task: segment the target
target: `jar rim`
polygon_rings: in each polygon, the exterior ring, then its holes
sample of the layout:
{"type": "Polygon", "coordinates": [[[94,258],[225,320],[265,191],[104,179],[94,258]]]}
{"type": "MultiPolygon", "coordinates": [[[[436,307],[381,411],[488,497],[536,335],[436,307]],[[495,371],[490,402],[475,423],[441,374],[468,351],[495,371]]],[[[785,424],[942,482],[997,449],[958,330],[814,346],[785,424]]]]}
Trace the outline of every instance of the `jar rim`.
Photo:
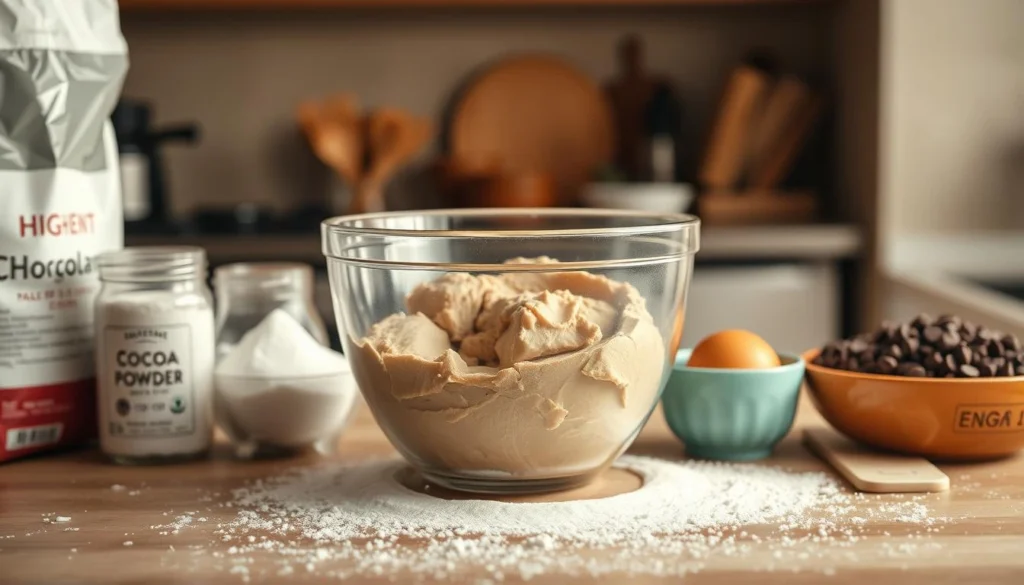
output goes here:
{"type": "Polygon", "coordinates": [[[313,266],[300,262],[236,262],[218,266],[214,271],[214,276],[265,278],[287,276],[299,276],[304,277],[313,273],[313,266]]]}
{"type": "Polygon", "coordinates": [[[213,283],[218,295],[228,293],[235,298],[258,299],[264,296],[266,301],[277,302],[281,300],[281,295],[291,296],[297,293],[313,295],[314,270],[311,265],[299,262],[240,262],[219,266],[214,269],[213,283]]]}
{"type": "Polygon", "coordinates": [[[100,280],[122,282],[152,282],[196,279],[204,275],[207,266],[205,249],[195,246],[141,246],[103,252],[97,256],[96,261],[100,280]]]}

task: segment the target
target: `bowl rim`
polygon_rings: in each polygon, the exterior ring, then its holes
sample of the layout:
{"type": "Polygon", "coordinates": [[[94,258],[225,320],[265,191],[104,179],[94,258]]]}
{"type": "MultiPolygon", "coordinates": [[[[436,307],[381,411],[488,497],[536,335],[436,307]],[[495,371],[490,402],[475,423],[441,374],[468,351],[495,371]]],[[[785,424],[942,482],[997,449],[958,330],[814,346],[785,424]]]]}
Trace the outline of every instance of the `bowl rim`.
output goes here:
{"type": "Polygon", "coordinates": [[[324,380],[339,377],[352,377],[353,373],[351,369],[329,374],[307,374],[284,376],[268,376],[248,374],[244,375],[238,375],[214,372],[214,379],[221,378],[234,381],[263,382],[275,382],[282,383],[292,381],[300,381],[305,382],[319,380],[324,380]]]}
{"type": "Polygon", "coordinates": [[[692,367],[678,363],[683,355],[688,359],[694,348],[684,348],[677,351],[673,363],[673,370],[707,373],[715,372],[720,373],[726,372],[730,375],[762,375],[779,372],[788,372],[794,370],[803,370],[807,365],[802,355],[788,352],[776,352],[781,359],[790,361],[777,367],[767,368],[718,368],[692,367]]]}
{"type": "Polygon", "coordinates": [[[823,349],[813,348],[801,353],[802,357],[806,363],[806,371],[853,379],[868,379],[882,381],[891,381],[920,384],[933,384],[968,385],[1001,382],[1024,382],[1024,375],[968,378],[952,378],[914,377],[884,374],[865,373],[826,367],[813,363],[813,359],[817,357],[823,349]]]}
{"type": "Polygon", "coordinates": [[[441,209],[379,212],[329,217],[320,224],[324,237],[330,234],[390,236],[416,238],[440,238],[447,239],[470,238],[506,238],[511,239],[580,236],[615,236],[653,234],[698,228],[702,222],[697,216],[681,213],[648,212],[635,210],[588,208],[475,208],[471,209],[441,209]],[[644,225],[597,228],[548,229],[483,229],[477,230],[397,229],[362,227],[349,224],[362,221],[402,216],[501,217],[528,216],[565,217],[575,216],[608,217],[651,220],[655,223],[644,225]]]}

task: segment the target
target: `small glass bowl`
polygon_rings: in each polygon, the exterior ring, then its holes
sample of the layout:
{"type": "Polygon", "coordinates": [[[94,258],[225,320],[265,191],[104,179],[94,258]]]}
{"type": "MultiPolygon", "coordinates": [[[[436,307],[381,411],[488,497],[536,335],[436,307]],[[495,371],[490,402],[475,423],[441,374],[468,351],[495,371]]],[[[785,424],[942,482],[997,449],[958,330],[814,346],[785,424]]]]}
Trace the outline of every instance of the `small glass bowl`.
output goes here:
{"type": "Polygon", "coordinates": [[[314,301],[314,272],[312,266],[301,263],[239,263],[220,266],[215,270],[213,279],[217,312],[216,337],[218,362],[252,329],[259,325],[268,314],[279,309],[288,313],[322,345],[329,345],[328,335],[314,301]]]}
{"type": "MultiPolygon", "coordinates": [[[[526,493],[568,489],[589,482],[631,444],[657,403],[671,368],[681,335],[686,296],[699,239],[699,220],[693,216],[612,210],[538,209],[489,209],[376,213],[327,219],[322,226],[323,245],[341,340],[360,388],[380,427],[398,451],[429,481],[456,490],[490,493],[526,493]],[[390,316],[408,311],[405,299],[416,286],[452,272],[493,275],[541,275],[566,283],[583,271],[630,285],[644,298],[650,318],[644,325],[659,340],[642,349],[627,346],[625,363],[634,371],[625,392],[608,382],[598,385],[584,378],[579,367],[522,380],[514,392],[497,391],[483,383],[445,384],[439,393],[409,397],[416,390],[398,379],[405,372],[388,370],[364,341],[372,326],[390,316]],[[510,258],[544,256],[560,260],[557,264],[506,263],[510,258]],[[549,402],[565,407],[564,419],[553,430],[549,402]]],[[[497,368],[472,370],[493,377],[497,368]]],[[[421,384],[422,377],[408,384],[421,384]]]]}
{"type": "Polygon", "coordinates": [[[218,414],[218,422],[234,443],[236,454],[241,458],[283,456],[311,449],[325,455],[335,452],[338,440],[353,413],[358,392],[351,371],[336,374],[317,376],[299,376],[284,378],[272,378],[215,374],[215,407],[218,414]]]}

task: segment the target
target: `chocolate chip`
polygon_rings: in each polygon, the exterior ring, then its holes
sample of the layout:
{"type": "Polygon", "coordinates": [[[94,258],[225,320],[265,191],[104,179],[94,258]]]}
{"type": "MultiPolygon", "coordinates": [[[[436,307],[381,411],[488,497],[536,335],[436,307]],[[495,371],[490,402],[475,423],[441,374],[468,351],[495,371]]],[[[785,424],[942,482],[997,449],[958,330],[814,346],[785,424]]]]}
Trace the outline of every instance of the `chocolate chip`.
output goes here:
{"type": "Polygon", "coordinates": [[[883,355],[887,355],[892,357],[899,361],[904,355],[904,353],[899,345],[895,344],[885,349],[883,355]]]}
{"type": "Polygon", "coordinates": [[[1024,375],[1024,346],[1017,337],[985,328],[952,315],[944,315],[934,319],[924,313],[905,323],[886,322],[877,331],[863,333],[849,339],[831,342],[825,345],[813,363],[827,367],[871,373],[893,374],[917,377],[980,377],[1024,375]]]}
{"type": "Polygon", "coordinates": [[[960,364],[958,364],[955,358],[952,354],[946,354],[944,361],[944,366],[948,372],[957,372],[960,364]]]}
{"type": "Polygon", "coordinates": [[[1021,344],[1020,340],[1016,337],[1012,335],[1005,335],[1001,340],[1002,344],[1007,351],[1012,351],[1019,352],[1021,349],[1021,344]]]}
{"type": "Polygon", "coordinates": [[[932,344],[936,344],[943,337],[944,330],[939,327],[935,326],[926,327],[922,334],[926,342],[932,344]]]}
{"type": "Polygon", "coordinates": [[[978,377],[980,374],[979,369],[971,365],[961,365],[958,370],[959,374],[963,377],[978,377]]]}
{"type": "Polygon", "coordinates": [[[950,350],[958,346],[961,340],[958,333],[952,332],[945,332],[939,341],[939,345],[945,350],[950,350]]]}
{"type": "Polygon", "coordinates": [[[971,364],[973,355],[972,351],[967,346],[961,345],[955,348],[951,353],[958,364],[971,364]]]}
{"type": "Polygon", "coordinates": [[[901,343],[901,348],[904,354],[904,355],[911,356],[917,353],[920,347],[920,343],[919,339],[915,337],[904,339],[901,343]]]}
{"type": "Polygon", "coordinates": [[[914,363],[907,363],[908,367],[904,369],[904,375],[912,377],[925,377],[927,373],[926,369],[922,365],[914,363]]]}
{"type": "Polygon", "coordinates": [[[987,355],[991,357],[1000,356],[1004,354],[1004,349],[1002,345],[999,340],[993,338],[988,341],[987,348],[987,355]]]}
{"type": "Polygon", "coordinates": [[[885,373],[889,373],[895,371],[899,363],[897,359],[889,355],[885,355],[878,360],[877,363],[879,370],[885,373]]]}
{"type": "Polygon", "coordinates": [[[914,318],[911,322],[911,325],[917,328],[923,328],[931,325],[934,321],[932,317],[926,313],[921,313],[914,318]]]}

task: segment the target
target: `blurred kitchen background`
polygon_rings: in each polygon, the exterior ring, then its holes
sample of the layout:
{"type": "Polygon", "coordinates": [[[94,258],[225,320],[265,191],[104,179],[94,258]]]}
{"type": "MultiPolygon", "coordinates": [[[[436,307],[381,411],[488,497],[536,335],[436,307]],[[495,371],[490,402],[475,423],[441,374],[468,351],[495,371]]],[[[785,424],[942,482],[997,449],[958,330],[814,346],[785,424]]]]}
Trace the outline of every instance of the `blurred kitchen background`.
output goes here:
{"type": "MultiPolygon", "coordinates": [[[[756,330],[777,348],[796,351],[871,326],[883,317],[903,318],[921,310],[953,312],[1024,335],[1024,137],[1024,4],[1019,0],[277,0],[121,0],[123,30],[129,44],[131,67],[114,121],[120,144],[129,245],[192,243],[206,248],[214,265],[247,260],[303,261],[323,269],[318,221],[353,210],[480,206],[603,206],[696,212],[704,222],[683,344],[725,327],[756,330]]],[[[316,297],[327,322],[333,324],[325,274],[320,275],[316,297]]]]}

